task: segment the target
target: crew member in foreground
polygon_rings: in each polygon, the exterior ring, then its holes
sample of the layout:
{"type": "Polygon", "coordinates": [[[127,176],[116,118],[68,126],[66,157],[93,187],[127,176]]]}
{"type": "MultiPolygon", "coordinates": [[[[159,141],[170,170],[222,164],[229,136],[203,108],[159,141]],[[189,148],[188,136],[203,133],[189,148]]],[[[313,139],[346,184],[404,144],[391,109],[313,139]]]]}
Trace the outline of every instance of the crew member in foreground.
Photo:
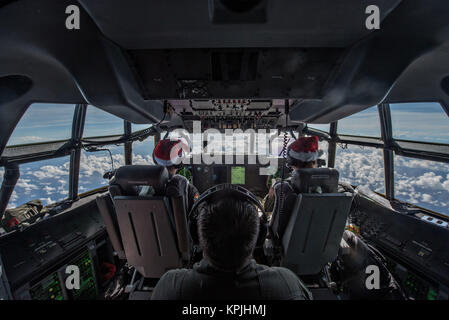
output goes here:
{"type": "Polygon", "coordinates": [[[256,263],[252,256],[259,233],[259,216],[255,205],[235,195],[231,189],[227,192],[218,194],[198,206],[199,213],[198,228],[200,244],[203,252],[203,259],[191,269],[179,269],[171,270],[164,274],[157,284],[152,295],[152,300],[178,300],[197,299],[210,300],[233,299],[251,299],[298,300],[311,299],[310,293],[298,277],[290,270],[279,267],[270,267],[256,263]]]}

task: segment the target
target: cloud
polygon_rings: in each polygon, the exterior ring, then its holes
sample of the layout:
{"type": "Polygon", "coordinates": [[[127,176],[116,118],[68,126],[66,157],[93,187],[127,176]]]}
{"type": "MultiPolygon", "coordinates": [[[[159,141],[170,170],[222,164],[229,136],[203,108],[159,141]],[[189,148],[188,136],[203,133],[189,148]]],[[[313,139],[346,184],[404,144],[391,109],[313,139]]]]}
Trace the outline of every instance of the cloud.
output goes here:
{"type": "Polygon", "coordinates": [[[29,179],[20,178],[17,183],[16,186],[16,188],[23,188],[27,194],[33,190],[38,190],[39,188],[38,186],[32,183],[29,183],[32,181],[29,179]]]}
{"type": "Polygon", "coordinates": [[[15,137],[14,140],[14,144],[23,144],[39,142],[45,141],[45,138],[38,136],[23,136],[21,137],[15,137]]]}
{"type": "MultiPolygon", "coordinates": [[[[395,192],[396,198],[434,210],[449,215],[449,164],[395,156],[395,192]]],[[[68,183],[69,161],[59,161],[55,159],[46,161],[44,165],[29,164],[21,168],[23,173],[9,203],[9,207],[24,203],[33,199],[41,199],[47,203],[64,199],[68,194],[68,183]]],[[[336,168],[340,171],[340,181],[346,181],[356,185],[365,186],[380,193],[384,193],[384,179],[383,156],[382,150],[370,148],[363,148],[356,146],[350,146],[346,149],[337,148],[336,168]]],[[[107,184],[107,180],[103,179],[103,174],[111,169],[111,159],[107,152],[88,153],[82,152],[80,167],[80,184],[79,191],[83,192],[94,189],[107,184]]],[[[154,164],[149,148],[143,148],[145,152],[133,152],[133,164],[154,164]]],[[[120,147],[110,149],[113,153],[114,167],[117,168],[124,165],[124,158],[120,147]]],[[[320,141],[320,148],[327,151],[327,143],[320,141]]],[[[0,179],[4,176],[4,171],[0,169],[0,179]]],[[[327,158],[326,152],[321,158],[327,158]]]]}
{"type": "Polygon", "coordinates": [[[148,155],[144,156],[139,154],[133,154],[133,164],[140,165],[153,165],[154,163],[152,156],[148,155]]]}
{"type": "MultiPolygon", "coordinates": [[[[81,156],[80,167],[80,178],[87,178],[96,175],[102,176],[105,172],[110,171],[112,167],[111,164],[111,159],[108,153],[105,153],[105,155],[99,155],[95,154],[87,155],[84,152],[81,156]]],[[[112,156],[114,163],[114,169],[124,165],[124,156],[121,154],[113,154],[112,156]]]]}
{"type": "Polygon", "coordinates": [[[44,188],[43,186],[43,189],[46,193],[50,195],[51,194],[57,189],[54,187],[45,186],[44,188]]]}
{"type": "Polygon", "coordinates": [[[42,199],[41,199],[44,205],[48,205],[53,203],[57,201],[53,200],[49,197],[46,198],[42,199]]]}
{"type": "Polygon", "coordinates": [[[427,188],[444,190],[445,189],[441,180],[443,179],[442,176],[438,176],[433,172],[427,172],[422,175],[422,176],[418,177],[416,181],[414,183],[418,186],[422,186],[427,188]]]}
{"type": "Polygon", "coordinates": [[[54,179],[59,178],[62,176],[68,176],[69,174],[69,162],[68,162],[63,165],[59,166],[49,165],[42,166],[39,170],[32,173],[34,176],[41,180],[44,179],[54,179]]]}
{"type": "Polygon", "coordinates": [[[347,149],[337,148],[336,169],[338,169],[340,174],[340,180],[348,182],[352,184],[365,186],[377,192],[384,192],[384,176],[382,151],[377,149],[367,149],[369,148],[362,149],[358,147],[351,146],[347,149]]]}
{"type": "Polygon", "coordinates": [[[13,208],[17,207],[16,201],[20,198],[19,197],[16,191],[14,190],[9,201],[7,208],[13,208]]]}
{"type": "MultiPolygon", "coordinates": [[[[449,165],[445,163],[441,163],[416,159],[395,156],[395,198],[449,215],[449,207],[448,203],[449,195],[449,165]]],[[[374,149],[368,148],[363,149],[355,146],[351,146],[347,149],[338,149],[336,161],[336,167],[339,171],[340,175],[340,180],[349,182],[355,185],[362,185],[366,186],[372,190],[383,193],[384,191],[384,177],[383,158],[382,151],[374,149]]]]}

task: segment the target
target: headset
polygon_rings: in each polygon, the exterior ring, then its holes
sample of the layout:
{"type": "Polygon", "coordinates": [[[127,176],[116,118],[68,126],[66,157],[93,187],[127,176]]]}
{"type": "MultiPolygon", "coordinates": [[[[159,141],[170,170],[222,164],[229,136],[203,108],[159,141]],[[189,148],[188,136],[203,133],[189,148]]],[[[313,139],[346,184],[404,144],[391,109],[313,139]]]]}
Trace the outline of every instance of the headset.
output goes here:
{"type": "MultiPolygon", "coordinates": [[[[264,209],[262,205],[256,196],[244,187],[227,183],[216,185],[211,187],[202,193],[198,200],[194,204],[188,215],[189,225],[191,235],[197,234],[196,227],[197,217],[194,215],[198,208],[201,204],[210,201],[215,201],[216,199],[220,199],[226,196],[231,196],[239,199],[244,201],[248,201],[256,207],[261,210],[262,214],[261,224],[259,228],[259,234],[257,242],[257,247],[262,245],[266,235],[268,224],[268,220],[264,209]]],[[[199,239],[194,239],[192,240],[196,241],[199,239]]]]}

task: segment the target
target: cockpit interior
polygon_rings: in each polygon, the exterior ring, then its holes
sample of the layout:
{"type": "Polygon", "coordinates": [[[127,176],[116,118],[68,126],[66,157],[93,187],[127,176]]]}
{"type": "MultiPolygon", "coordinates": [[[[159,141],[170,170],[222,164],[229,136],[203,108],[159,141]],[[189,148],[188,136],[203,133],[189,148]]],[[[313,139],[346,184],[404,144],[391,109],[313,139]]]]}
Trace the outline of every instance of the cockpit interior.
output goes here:
{"type": "Polygon", "coordinates": [[[150,300],[161,277],[170,270],[191,268],[201,260],[201,251],[195,244],[185,181],[197,189],[194,202],[227,185],[261,203],[257,212],[271,228],[287,212],[283,233],[268,232],[255,246],[252,256],[258,264],[286,268],[299,277],[314,300],[388,299],[411,300],[449,300],[449,3],[445,0],[340,0],[307,1],[239,0],[158,1],[132,0],[0,0],[0,300],[150,300]],[[316,137],[318,145],[316,168],[293,170],[287,159],[293,143],[302,137],[316,137]],[[184,159],[176,174],[185,182],[177,183],[155,157],[156,145],[167,139],[182,142],[184,159]],[[267,202],[276,185],[291,178],[292,194],[276,198],[275,207],[266,211],[267,202]],[[346,238],[348,232],[357,237],[370,258],[355,263],[353,238],[346,238]],[[380,289],[368,287],[368,265],[380,267],[380,289]],[[139,190],[143,187],[151,191],[144,196],[139,190]]]}

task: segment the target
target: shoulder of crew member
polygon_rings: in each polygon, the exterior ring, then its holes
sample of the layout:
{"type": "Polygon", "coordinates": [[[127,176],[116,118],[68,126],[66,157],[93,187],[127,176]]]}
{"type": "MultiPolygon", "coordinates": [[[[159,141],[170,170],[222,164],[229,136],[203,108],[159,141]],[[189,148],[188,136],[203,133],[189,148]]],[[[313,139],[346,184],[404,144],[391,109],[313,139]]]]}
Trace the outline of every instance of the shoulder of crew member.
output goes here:
{"type": "Polygon", "coordinates": [[[269,299],[278,300],[307,300],[309,296],[306,291],[305,286],[295,273],[290,270],[286,268],[280,267],[271,267],[263,266],[262,270],[259,270],[259,275],[267,282],[266,285],[269,285],[270,295],[269,299]]]}
{"type": "Polygon", "coordinates": [[[186,275],[192,270],[186,269],[176,269],[168,271],[160,278],[155,287],[150,300],[175,300],[179,298],[179,293],[183,282],[186,275]]]}

